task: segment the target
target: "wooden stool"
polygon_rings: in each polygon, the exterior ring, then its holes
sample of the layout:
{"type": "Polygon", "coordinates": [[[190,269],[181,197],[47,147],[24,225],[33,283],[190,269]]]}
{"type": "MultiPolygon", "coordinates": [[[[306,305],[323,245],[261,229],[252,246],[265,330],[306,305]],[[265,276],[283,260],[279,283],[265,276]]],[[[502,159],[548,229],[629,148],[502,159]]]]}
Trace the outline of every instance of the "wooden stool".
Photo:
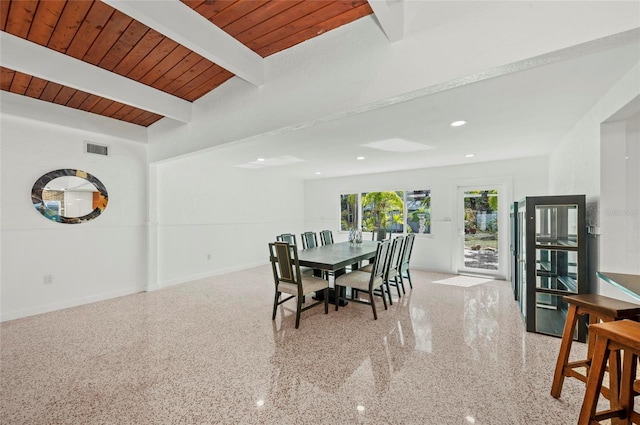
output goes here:
{"type": "MultiPolygon", "coordinates": [[[[569,304],[569,308],[566,319],[563,334],[552,385],[551,394],[555,399],[560,397],[565,377],[573,377],[587,383],[596,338],[588,337],[587,359],[569,362],[569,358],[576,324],[580,316],[588,314],[590,326],[597,323],[615,321],[625,319],[636,319],[640,314],[640,305],[596,294],[583,294],[579,295],[564,296],[563,301],[569,304]],[[576,368],[586,367],[586,375],[579,373],[576,368]]],[[[617,383],[619,376],[619,352],[611,360],[609,368],[611,382],[617,383]]],[[[602,394],[611,401],[611,397],[617,400],[618,390],[617,384],[606,388],[602,388],[602,394]],[[615,393],[610,395],[611,390],[615,393]]]]}
{"type": "Polygon", "coordinates": [[[580,415],[577,425],[587,425],[597,423],[602,420],[613,418],[620,418],[619,424],[639,423],[640,416],[633,411],[635,397],[639,386],[636,381],[636,374],[638,359],[640,355],[640,323],[629,320],[621,320],[612,322],[590,325],[591,336],[596,340],[592,362],[580,415]],[[611,361],[611,354],[620,354],[620,349],[624,353],[620,395],[618,399],[611,399],[611,409],[604,411],[596,412],[596,408],[601,391],[603,378],[606,368],[607,360],[611,361]]]}

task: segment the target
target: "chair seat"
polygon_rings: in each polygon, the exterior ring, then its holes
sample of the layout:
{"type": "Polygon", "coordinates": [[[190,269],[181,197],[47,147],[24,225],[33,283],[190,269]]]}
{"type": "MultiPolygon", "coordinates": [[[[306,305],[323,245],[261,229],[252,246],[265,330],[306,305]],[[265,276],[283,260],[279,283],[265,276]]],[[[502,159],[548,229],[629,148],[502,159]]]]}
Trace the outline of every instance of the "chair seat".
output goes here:
{"type": "MultiPolygon", "coordinates": [[[[367,265],[356,270],[362,272],[371,273],[373,266],[373,264],[367,264],[367,265]]],[[[394,269],[389,271],[388,278],[394,278],[399,275],[397,269],[394,269]]]]}
{"type": "Polygon", "coordinates": [[[373,264],[371,263],[364,266],[356,270],[359,271],[366,272],[370,274],[373,268],[373,264]]]}
{"type": "MultiPolygon", "coordinates": [[[[347,273],[340,276],[336,279],[336,285],[350,287],[350,288],[365,291],[369,291],[369,284],[371,277],[371,272],[362,272],[358,270],[353,272],[347,273]]],[[[373,285],[373,288],[376,288],[382,285],[383,281],[382,278],[375,278],[373,285]]]]}
{"type": "MultiPolygon", "coordinates": [[[[302,282],[303,296],[308,294],[326,289],[329,285],[328,281],[323,279],[311,276],[301,275],[302,282]]],[[[280,282],[278,289],[282,292],[287,293],[293,295],[298,295],[298,289],[296,284],[289,283],[285,282],[280,282]]]]}
{"type": "Polygon", "coordinates": [[[598,336],[602,336],[617,343],[625,346],[633,350],[640,352],[640,323],[629,320],[622,320],[615,323],[595,324],[590,326],[590,330],[593,332],[597,329],[598,336]]]}

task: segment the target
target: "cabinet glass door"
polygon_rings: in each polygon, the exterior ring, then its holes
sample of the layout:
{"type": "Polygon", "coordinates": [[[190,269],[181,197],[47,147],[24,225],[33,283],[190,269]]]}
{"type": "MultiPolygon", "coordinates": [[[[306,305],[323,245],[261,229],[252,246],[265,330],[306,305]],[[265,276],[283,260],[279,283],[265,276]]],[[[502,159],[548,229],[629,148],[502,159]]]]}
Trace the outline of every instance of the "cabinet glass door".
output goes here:
{"type": "Polygon", "coordinates": [[[535,205],[535,281],[536,303],[536,331],[559,336],[562,332],[568,306],[562,300],[563,295],[578,293],[577,277],[578,259],[578,205],[535,205]]]}
{"type": "Polygon", "coordinates": [[[527,293],[526,286],[527,280],[526,247],[527,238],[526,237],[526,205],[524,202],[519,204],[517,212],[517,264],[517,275],[518,293],[519,295],[518,302],[520,310],[524,318],[526,318],[526,307],[527,293]]]}
{"type": "Polygon", "coordinates": [[[510,273],[512,290],[515,300],[519,299],[518,275],[517,246],[517,236],[518,230],[517,225],[518,203],[513,203],[510,208],[510,255],[511,253],[510,262],[510,273]]]}

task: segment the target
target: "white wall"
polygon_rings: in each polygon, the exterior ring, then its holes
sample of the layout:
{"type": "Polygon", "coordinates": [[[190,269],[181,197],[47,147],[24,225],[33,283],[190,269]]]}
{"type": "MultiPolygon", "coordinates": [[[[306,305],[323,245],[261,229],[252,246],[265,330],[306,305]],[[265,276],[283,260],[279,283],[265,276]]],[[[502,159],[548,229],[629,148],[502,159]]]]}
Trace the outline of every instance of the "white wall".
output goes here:
{"type": "MultiPolygon", "coordinates": [[[[305,181],[304,227],[309,230],[332,229],[336,235],[340,228],[340,213],[339,196],[343,194],[382,190],[404,190],[431,189],[432,227],[432,236],[416,238],[412,259],[413,267],[453,273],[457,270],[456,263],[458,244],[456,205],[456,187],[458,183],[469,184],[486,184],[492,181],[511,181],[511,192],[499,201],[508,203],[526,196],[545,195],[548,187],[548,165],[546,156],[525,159],[480,163],[456,166],[442,167],[330,179],[305,181]]],[[[347,239],[343,234],[337,237],[347,239]]]]}
{"type": "Polygon", "coordinates": [[[601,161],[600,154],[600,125],[608,118],[638,95],[640,88],[640,64],[635,66],[613,87],[608,91],[576,125],[552,153],[549,158],[550,185],[549,189],[551,195],[574,194],[585,194],[590,205],[587,218],[588,225],[599,226],[598,204],[601,191],[600,182],[601,161]]]}
{"type": "Polygon", "coordinates": [[[640,112],[624,120],[602,123],[601,165],[601,185],[603,189],[601,195],[600,236],[601,253],[599,262],[601,270],[629,274],[640,274],[640,112]]]}
{"type": "Polygon", "coordinates": [[[219,149],[155,165],[157,176],[157,232],[158,242],[157,265],[158,282],[151,282],[151,287],[160,287],[266,263],[268,259],[267,243],[275,240],[276,235],[290,232],[298,234],[302,232],[304,191],[302,181],[289,178],[279,170],[265,169],[255,170],[240,168],[219,149]]]}
{"type": "Polygon", "coordinates": [[[0,318],[7,320],[142,291],[146,280],[146,145],[90,132],[72,129],[2,114],[0,118],[1,162],[1,247],[0,318]],[[71,168],[83,170],[97,177],[107,188],[110,204],[96,220],[81,224],[62,224],[47,220],[34,209],[31,202],[31,189],[37,178],[46,173],[60,168],[71,168]],[[106,157],[84,153],[84,140],[110,145],[110,155],[106,157]],[[44,285],[44,275],[53,275],[53,284],[44,285]]]}
{"type": "MultiPolygon", "coordinates": [[[[619,188],[624,187],[625,205],[634,205],[632,197],[637,196],[637,182],[627,193],[627,178],[634,176],[633,172],[627,176],[626,167],[616,155],[621,147],[620,137],[627,138],[626,128],[624,124],[616,130],[616,124],[602,126],[604,122],[640,94],[640,63],[635,66],[615,85],[602,97],[564,139],[549,157],[549,189],[551,194],[587,194],[587,225],[597,228],[602,235],[590,237],[591,251],[589,265],[592,290],[607,296],[628,299],[623,293],[594,277],[596,270],[625,273],[609,254],[618,252],[621,243],[626,244],[626,240],[618,240],[615,235],[616,230],[611,226],[611,217],[603,217],[605,211],[620,210],[619,188]],[[610,141],[604,145],[601,134],[610,141]]],[[[634,239],[633,228],[626,228],[627,236],[634,239]]],[[[637,270],[637,256],[632,261],[633,269],[637,270]]],[[[637,246],[638,240],[630,243],[637,246]]]]}

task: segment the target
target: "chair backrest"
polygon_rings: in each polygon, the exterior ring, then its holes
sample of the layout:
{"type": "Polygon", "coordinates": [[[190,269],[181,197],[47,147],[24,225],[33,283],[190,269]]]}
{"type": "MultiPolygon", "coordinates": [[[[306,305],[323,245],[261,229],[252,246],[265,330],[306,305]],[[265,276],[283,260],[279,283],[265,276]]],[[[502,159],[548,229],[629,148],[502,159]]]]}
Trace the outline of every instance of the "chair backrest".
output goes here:
{"type": "Polygon", "coordinates": [[[301,292],[302,288],[301,287],[300,271],[297,250],[296,246],[285,242],[269,243],[270,258],[276,289],[280,282],[292,283],[298,286],[298,290],[301,292]]]}
{"type": "Polygon", "coordinates": [[[376,254],[372,268],[371,274],[370,285],[376,287],[383,281],[386,268],[388,254],[391,244],[391,240],[385,240],[380,243],[377,247],[376,254]]]}
{"type": "Polygon", "coordinates": [[[278,235],[276,238],[277,241],[286,242],[293,245],[297,245],[296,240],[296,236],[293,234],[289,233],[285,233],[285,234],[278,235]]]}
{"type": "Polygon", "coordinates": [[[314,248],[318,246],[317,237],[316,233],[314,232],[305,232],[301,234],[303,249],[312,248],[314,248]]]}
{"type": "Polygon", "coordinates": [[[331,230],[322,230],[320,233],[321,244],[324,246],[325,245],[329,245],[334,243],[334,242],[331,230]]]}
{"type": "Polygon", "coordinates": [[[402,249],[401,259],[399,268],[403,271],[408,268],[415,236],[416,235],[410,232],[405,239],[402,249]]]}
{"type": "Polygon", "coordinates": [[[373,231],[372,232],[372,240],[377,241],[382,241],[386,239],[387,237],[387,233],[386,229],[377,229],[373,231]]]}
{"type": "Polygon", "coordinates": [[[404,244],[404,236],[398,236],[392,240],[391,247],[388,255],[387,266],[385,273],[385,279],[387,280],[396,276],[397,276],[400,267],[402,251],[404,244]]]}

